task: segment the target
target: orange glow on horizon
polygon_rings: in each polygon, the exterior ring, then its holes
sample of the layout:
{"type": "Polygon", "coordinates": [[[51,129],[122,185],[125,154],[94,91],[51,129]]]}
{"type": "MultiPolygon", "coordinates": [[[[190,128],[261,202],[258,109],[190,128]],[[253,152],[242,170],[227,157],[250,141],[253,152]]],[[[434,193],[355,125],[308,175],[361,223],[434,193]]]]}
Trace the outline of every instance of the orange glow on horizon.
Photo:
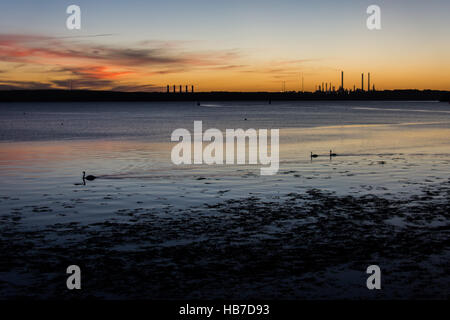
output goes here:
{"type": "Polygon", "coordinates": [[[365,89],[367,89],[367,73],[371,72],[371,88],[373,83],[377,90],[392,89],[421,89],[450,90],[450,63],[445,59],[445,52],[436,53],[418,52],[416,57],[401,58],[403,51],[393,52],[387,51],[382,54],[370,53],[364,56],[356,50],[349,52],[336,52],[336,57],[332,59],[304,59],[302,52],[295,48],[291,51],[270,49],[265,52],[260,51],[246,52],[235,50],[189,50],[177,43],[152,43],[148,45],[127,48],[113,45],[85,43],[73,43],[67,40],[34,36],[13,36],[0,34],[0,86],[8,88],[54,88],[67,89],[69,85],[76,89],[132,91],[166,91],[166,85],[175,86],[195,85],[195,91],[267,91],[276,92],[285,87],[285,91],[313,91],[324,82],[339,89],[341,69],[345,71],[344,88],[351,89],[361,87],[361,73],[365,74],[365,89]]]}

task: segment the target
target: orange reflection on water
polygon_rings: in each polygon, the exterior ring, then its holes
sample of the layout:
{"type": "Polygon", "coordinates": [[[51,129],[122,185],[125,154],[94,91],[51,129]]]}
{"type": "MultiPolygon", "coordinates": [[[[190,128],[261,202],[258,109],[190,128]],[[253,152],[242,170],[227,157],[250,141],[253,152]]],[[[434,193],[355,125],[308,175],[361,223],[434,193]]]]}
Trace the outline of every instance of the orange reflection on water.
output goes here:
{"type": "MultiPolygon", "coordinates": [[[[122,140],[80,140],[41,142],[6,142],[0,143],[0,172],[32,172],[43,168],[78,172],[85,169],[95,168],[97,170],[114,168],[118,172],[135,172],[154,171],[162,168],[172,170],[176,168],[171,161],[170,152],[175,143],[170,142],[169,137],[167,142],[126,141],[122,140]]],[[[299,160],[307,160],[311,152],[323,155],[329,155],[329,149],[341,155],[376,155],[386,153],[425,154],[450,154],[450,129],[438,123],[403,123],[405,124],[389,125],[382,124],[334,126],[307,128],[290,128],[280,130],[280,161],[299,160]]],[[[204,142],[203,147],[207,146],[209,142],[204,142]]]]}
{"type": "Polygon", "coordinates": [[[396,125],[378,124],[333,126],[309,128],[302,128],[282,129],[281,134],[285,139],[281,149],[286,155],[294,153],[300,153],[309,156],[309,152],[328,154],[330,149],[341,154],[355,155],[362,154],[400,153],[419,154],[450,154],[450,128],[434,127],[433,125],[440,123],[405,123],[396,125]]]}
{"type": "Polygon", "coordinates": [[[164,154],[170,151],[168,144],[162,143],[134,141],[116,141],[112,140],[106,141],[100,140],[78,141],[55,141],[49,142],[45,141],[31,142],[12,142],[0,143],[0,172],[19,170],[28,172],[32,172],[41,168],[73,167],[84,168],[89,167],[92,163],[96,163],[100,162],[102,166],[107,167],[113,162],[117,161],[124,162],[137,162],[146,160],[153,161],[158,158],[162,158],[164,154]]]}

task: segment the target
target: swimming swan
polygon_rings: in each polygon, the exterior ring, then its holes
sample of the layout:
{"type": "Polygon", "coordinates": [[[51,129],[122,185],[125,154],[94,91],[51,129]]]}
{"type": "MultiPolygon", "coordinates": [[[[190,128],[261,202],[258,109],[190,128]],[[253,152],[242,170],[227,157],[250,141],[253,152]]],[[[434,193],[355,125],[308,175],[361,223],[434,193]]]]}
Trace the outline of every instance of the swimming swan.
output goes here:
{"type": "Polygon", "coordinates": [[[93,180],[97,179],[97,177],[92,175],[88,175],[88,176],[85,175],[85,171],[83,171],[83,180],[93,181],[93,180]]]}

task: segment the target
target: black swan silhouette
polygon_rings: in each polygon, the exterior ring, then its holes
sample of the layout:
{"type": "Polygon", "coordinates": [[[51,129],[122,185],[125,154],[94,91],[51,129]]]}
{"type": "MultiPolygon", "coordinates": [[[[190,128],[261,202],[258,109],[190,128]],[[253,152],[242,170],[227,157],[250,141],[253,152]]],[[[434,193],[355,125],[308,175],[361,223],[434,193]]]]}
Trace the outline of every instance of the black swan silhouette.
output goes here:
{"type": "Polygon", "coordinates": [[[84,170],[83,172],[83,180],[93,181],[93,180],[97,179],[97,177],[92,175],[85,176],[87,175],[84,174],[86,174],[84,170]]]}

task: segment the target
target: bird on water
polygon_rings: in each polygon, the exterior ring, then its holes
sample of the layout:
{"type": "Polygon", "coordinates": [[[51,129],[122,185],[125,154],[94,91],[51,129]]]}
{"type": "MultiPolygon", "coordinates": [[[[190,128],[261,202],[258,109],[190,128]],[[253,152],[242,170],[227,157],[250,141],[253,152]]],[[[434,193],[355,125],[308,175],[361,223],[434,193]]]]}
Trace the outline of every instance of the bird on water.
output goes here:
{"type": "Polygon", "coordinates": [[[92,175],[88,175],[87,177],[85,171],[83,171],[83,180],[93,181],[93,180],[97,179],[97,177],[92,175]]]}
{"type": "Polygon", "coordinates": [[[319,156],[317,154],[313,154],[311,151],[311,158],[316,158],[319,156]]]}
{"type": "Polygon", "coordinates": [[[332,152],[332,150],[330,150],[330,157],[336,157],[337,155],[337,154],[332,152]]]}

